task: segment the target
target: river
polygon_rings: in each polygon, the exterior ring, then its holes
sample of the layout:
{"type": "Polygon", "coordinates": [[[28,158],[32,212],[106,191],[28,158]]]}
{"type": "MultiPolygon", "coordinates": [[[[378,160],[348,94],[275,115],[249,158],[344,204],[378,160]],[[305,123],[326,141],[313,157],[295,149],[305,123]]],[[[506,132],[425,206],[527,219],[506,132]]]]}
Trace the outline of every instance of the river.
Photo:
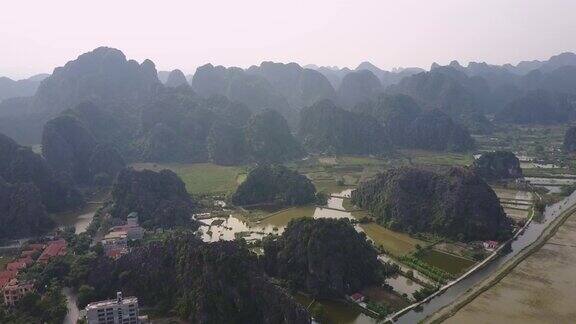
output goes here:
{"type": "Polygon", "coordinates": [[[52,217],[57,224],[58,228],[62,229],[68,226],[74,226],[75,230],[75,234],[79,234],[85,232],[92,220],[96,212],[103,204],[87,204],[82,210],[66,212],[55,214],[52,217]]]}
{"type": "Polygon", "coordinates": [[[576,204],[576,192],[575,192],[556,204],[546,207],[543,219],[541,223],[532,222],[528,227],[511,245],[512,250],[511,252],[492,261],[485,267],[480,269],[461,281],[452,286],[443,293],[424,305],[422,310],[418,311],[412,310],[400,317],[396,323],[417,323],[438,310],[454,301],[471,287],[487,278],[492,273],[518,253],[523,249],[533,243],[540,235],[545,228],[564,211],[576,204]]]}

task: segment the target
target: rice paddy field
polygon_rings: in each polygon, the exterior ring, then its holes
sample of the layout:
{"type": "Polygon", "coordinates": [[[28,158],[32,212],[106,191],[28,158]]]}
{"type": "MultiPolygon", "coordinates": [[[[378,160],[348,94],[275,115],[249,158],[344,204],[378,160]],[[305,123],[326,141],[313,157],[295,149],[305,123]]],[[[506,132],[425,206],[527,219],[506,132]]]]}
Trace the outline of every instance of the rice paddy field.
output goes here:
{"type": "Polygon", "coordinates": [[[403,233],[395,232],[375,223],[359,225],[369,238],[373,241],[375,245],[382,248],[394,256],[399,257],[414,252],[416,249],[416,245],[425,246],[427,243],[417,239],[413,238],[408,235],[403,233]]]}
{"type": "Polygon", "coordinates": [[[476,262],[472,260],[467,259],[454,255],[442,252],[435,250],[431,250],[423,253],[419,258],[425,262],[433,266],[443,270],[455,276],[465,272],[467,270],[473,266],[476,262]]]}
{"type": "Polygon", "coordinates": [[[181,164],[138,163],[131,166],[138,170],[146,169],[155,171],[159,171],[163,169],[168,169],[176,173],[182,179],[186,186],[187,191],[191,194],[223,195],[228,194],[234,191],[240,183],[244,181],[247,172],[246,167],[239,166],[221,166],[209,163],[181,164]]]}

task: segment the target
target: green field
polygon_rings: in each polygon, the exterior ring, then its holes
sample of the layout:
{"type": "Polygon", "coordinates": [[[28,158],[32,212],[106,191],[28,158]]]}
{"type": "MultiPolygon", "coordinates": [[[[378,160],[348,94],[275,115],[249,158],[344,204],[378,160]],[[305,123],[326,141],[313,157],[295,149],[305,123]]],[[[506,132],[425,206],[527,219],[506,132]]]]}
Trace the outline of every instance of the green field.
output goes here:
{"type": "Polygon", "coordinates": [[[280,227],[287,225],[291,220],[300,218],[305,217],[312,217],[316,208],[317,207],[311,206],[304,206],[302,207],[296,207],[285,209],[276,213],[273,213],[269,215],[258,224],[265,225],[271,225],[275,226],[280,227]]]}
{"type": "Polygon", "coordinates": [[[168,169],[174,171],[185,183],[187,191],[192,194],[227,194],[233,192],[237,187],[246,178],[246,168],[242,166],[223,166],[207,163],[183,164],[168,164],[146,163],[138,163],[131,166],[137,169],[147,169],[157,171],[164,169],[168,169]]]}
{"type": "Polygon", "coordinates": [[[470,153],[460,153],[439,152],[420,150],[401,150],[402,155],[404,156],[412,162],[412,164],[435,165],[444,165],[448,166],[459,165],[463,166],[470,165],[473,161],[473,155],[470,153]]]}
{"type": "Polygon", "coordinates": [[[422,253],[418,258],[429,264],[445,271],[451,274],[456,275],[460,274],[474,265],[475,263],[474,261],[466,259],[450,254],[434,250],[430,250],[422,253]]]}
{"type": "Polygon", "coordinates": [[[425,247],[426,243],[417,239],[413,238],[406,234],[395,232],[375,223],[371,223],[360,225],[368,237],[374,241],[375,245],[379,247],[381,246],[392,255],[397,256],[405,255],[416,250],[416,244],[425,247]]]}

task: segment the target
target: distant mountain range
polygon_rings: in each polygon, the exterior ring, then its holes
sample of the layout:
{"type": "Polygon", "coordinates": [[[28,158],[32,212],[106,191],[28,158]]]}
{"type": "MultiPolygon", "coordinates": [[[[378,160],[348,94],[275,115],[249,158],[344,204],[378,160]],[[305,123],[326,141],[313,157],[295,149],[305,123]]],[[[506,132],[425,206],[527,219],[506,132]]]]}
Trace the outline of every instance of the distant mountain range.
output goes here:
{"type": "MultiPolygon", "coordinates": [[[[576,54],[562,53],[544,61],[521,62],[516,65],[494,65],[472,62],[465,67],[454,61],[444,67],[434,63],[428,71],[418,68],[408,68],[386,71],[369,62],[362,62],[355,69],[266,62],[245,69],[207,64],[198,68],[193,76],[187,75],[179,70],[157,72],[154,62],[146,60],[140,63],[129,59],[118,49],[102,47],[84,54],[53,71],[52,75],[39,75],[25,80],[15,81],[5,78],[0,81],[0,131],[23,144],[39,144],[43,128],[49,120],[72,112],[100,143],[111,143],[128,161],[141,159],[152,161],[172,151],[171,158],[178,161],[203,161],[211,159],[227,164],[239,163],[255,157],[245,136],[248,122],[252,117],[271,110],[278,112],[295,134],[299,128],[302,110],[326,99],[341,109],[357,112],[368,106],[369,119],[386,116],[387,105],[374,105],[382,95],[407,97],[424,112],[435,112],[405,121],[410,125],[425,118],[459,129],[453,134],[468,134],[460,125],[472,133],[488,133],[495,128],[486,115],[495,116],[495,122],[514,123],[561,123],[571,121],[576,115],[576,54]],[[95,108],[84,115],[76,107],[89,101],[95,108]]],[[[344,144],[324,136],[343,136],[327,127],[322,139],[307,137],[310,143],[332,142],[343,152],[353,148],[337,146],[344,144]]],[[[366,118],[339,113],[340,120],[348,126],[366,118]]],[[[434,137],[435,148],[452,147],[434,137]]],[[[314,125],[320,125],[325,118],[315,114],[314,125]]],[[[292,138],[283,143],[293,148],[292,138]]],[[[464,142],[462,147],[467,149],[472,146],[464,142]]],[[[363,121],[357,124],[368,125],[371,121],[363,121]]],[[[399,134],[387,134],[391,139],[399,134]]],[[[346,131],[356,132],[355,126],[346,131]]],[[[312,136],[319,133],[310,129],[312,136]]],[[[401,116],[404,112],[393,110],[401,116]]],[[[297,152],[290,147],[287,152],[297,152]]],[[[409,111],[406,116],[414,117],[409,111]]],[[[285,156],[299,156],[291,153],[285,156]]]]}
{"type": "Polygon", "coordinates": [[[41,82],[49,76],[49,74],[38,74],[26,79],[15,81],[9,78],[5,77],[0,77],[0,102],[5,99],[9,98],[18,97],[23,97],[30,96],[34,95],[41,82]]]}

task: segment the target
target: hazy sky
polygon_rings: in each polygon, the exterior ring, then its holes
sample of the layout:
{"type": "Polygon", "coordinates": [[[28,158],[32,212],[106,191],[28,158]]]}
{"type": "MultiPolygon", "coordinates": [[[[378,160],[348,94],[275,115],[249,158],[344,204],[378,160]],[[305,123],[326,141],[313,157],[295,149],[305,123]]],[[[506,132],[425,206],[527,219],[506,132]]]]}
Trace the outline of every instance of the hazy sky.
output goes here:
{"type": "Polygon", "coordinates": [[[444,64],[455,58],[464,63],[473,60],[498,64],[530,59],[543,59],[564,51],[576,51],[576,0],[330,0],[243,0],[175,1],[97,0],[93,1],[71,0],[1,0],[0,13],[0,75],[19,78],[42,72],[49,72],[82,53],[103,45],[119,48],[129,57],[141,61],[146,58],[152,59],[160,70],[179,68],[190,74],[198,66],[208,62],[245,67],[267,60],[355,67],[361,61],[368,60],[383,68],[402,66],[418,66],[427,68],[434,61],[444,64]]]}

